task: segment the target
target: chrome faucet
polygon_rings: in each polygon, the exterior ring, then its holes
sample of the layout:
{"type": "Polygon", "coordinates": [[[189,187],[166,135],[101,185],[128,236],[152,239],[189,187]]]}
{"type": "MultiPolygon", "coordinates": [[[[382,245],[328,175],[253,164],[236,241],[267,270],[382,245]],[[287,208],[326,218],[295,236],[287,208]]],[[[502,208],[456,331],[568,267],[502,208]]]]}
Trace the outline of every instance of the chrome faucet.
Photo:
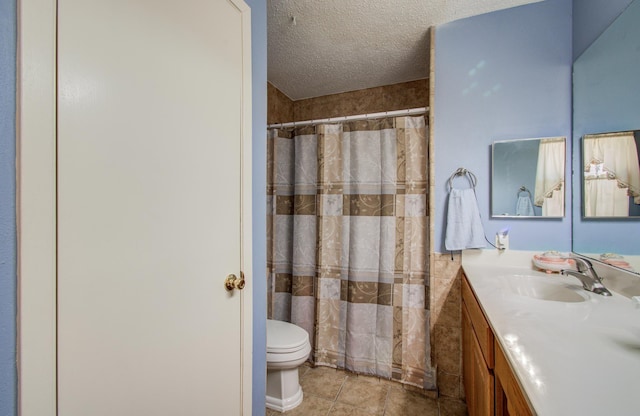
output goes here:
{"type": "Polygon", "coordinates": [[[611,296],[610,291],[603,285],[601,280],[594,269],[592,263],[585,259],[578,257],[571,257],[571,259],[575,261],[577,270],[573,270],[565,269],[561,270],[561,274],[573,276],[580,280],[585,290],[604,296],[611,296]]]}

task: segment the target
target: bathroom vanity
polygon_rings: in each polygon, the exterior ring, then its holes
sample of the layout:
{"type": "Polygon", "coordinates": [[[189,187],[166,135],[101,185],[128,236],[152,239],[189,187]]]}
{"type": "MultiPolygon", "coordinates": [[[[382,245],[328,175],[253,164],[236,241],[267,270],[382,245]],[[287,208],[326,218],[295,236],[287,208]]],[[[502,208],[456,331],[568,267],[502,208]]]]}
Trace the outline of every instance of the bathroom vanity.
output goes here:
{"type": "MultiPolygon", "coordinates": [[[[531,262],[532,252],[509,251],[501,253],[491,250],[468,250],[463,253],[462,314],[464,387],[470,415],[633,415],[640,411],[640,310],[631,299],[632,293],[640,293],[640,279],[631,275],[625,277],[634,289],[621,294],[611,287],[614,296],[606,297],[584,290],[580,282],[572,277],[544,273],[534,269],[531,262]]],[[[600,271],[606,285],[609,278],[607,271],[600,271]]]]}
{"type": "Polygon", "coordinates": [[[496,415],[529,415],[533,414],[518,382],[484,314],[480,305],[471,288],[467,277],[463,275],[462,288],[462,325],[463,373],[464,385],[469,416],[496,415]]]}

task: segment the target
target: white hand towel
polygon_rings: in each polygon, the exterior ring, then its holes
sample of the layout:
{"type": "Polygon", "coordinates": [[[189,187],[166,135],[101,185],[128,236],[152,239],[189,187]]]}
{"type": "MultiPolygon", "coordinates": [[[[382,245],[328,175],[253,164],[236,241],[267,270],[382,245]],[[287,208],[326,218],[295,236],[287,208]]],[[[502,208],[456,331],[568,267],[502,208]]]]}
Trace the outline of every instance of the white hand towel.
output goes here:
{"type": "Polygon", "coordinates": [[[446,234],[445,241],[445,246],[447,250],[461,250],[471,248],[485,248],[485,243],[484,230],[482,225],[474,189],[470,188],[466,189],[451,189],[449,196],[446,234]]]}
{"type": "Polygon", "coordinates": [[[534,211],[533,204],[530,197],[524,195],[522,196],[518,196],[516,210],[516,216],[535,216],[534,211]]]}

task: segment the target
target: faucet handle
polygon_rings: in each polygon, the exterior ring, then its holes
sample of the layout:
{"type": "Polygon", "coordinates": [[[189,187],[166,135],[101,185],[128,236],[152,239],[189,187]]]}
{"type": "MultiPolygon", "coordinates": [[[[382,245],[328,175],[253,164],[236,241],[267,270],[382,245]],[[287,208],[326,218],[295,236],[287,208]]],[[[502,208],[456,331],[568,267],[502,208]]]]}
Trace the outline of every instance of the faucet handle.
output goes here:
{"type": "Polygon", "coordinates": [[[593,270],[593,266],[591,262],[588,260],[584,258],[575,256],[571,256],[571,259],[575,261],[577,270],[581,272],[587,271],[589,270],[593,270]]]}

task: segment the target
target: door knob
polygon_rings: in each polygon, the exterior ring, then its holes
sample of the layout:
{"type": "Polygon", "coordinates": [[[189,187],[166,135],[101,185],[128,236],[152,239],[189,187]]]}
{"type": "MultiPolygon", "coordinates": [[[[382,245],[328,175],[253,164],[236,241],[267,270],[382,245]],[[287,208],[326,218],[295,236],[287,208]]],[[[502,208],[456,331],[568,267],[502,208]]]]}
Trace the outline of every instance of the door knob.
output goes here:
{"type": "Polygon", "coordinates": [[[241,276],[239,279],[235,274],[231,274],[226,277],[224,284],[227,291],[231,291],[235,289],[242,290],[245,286],[245,282],[244,275],[241,271],[241,276]]]}

